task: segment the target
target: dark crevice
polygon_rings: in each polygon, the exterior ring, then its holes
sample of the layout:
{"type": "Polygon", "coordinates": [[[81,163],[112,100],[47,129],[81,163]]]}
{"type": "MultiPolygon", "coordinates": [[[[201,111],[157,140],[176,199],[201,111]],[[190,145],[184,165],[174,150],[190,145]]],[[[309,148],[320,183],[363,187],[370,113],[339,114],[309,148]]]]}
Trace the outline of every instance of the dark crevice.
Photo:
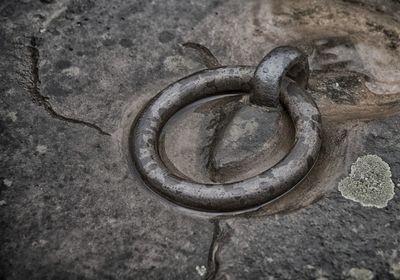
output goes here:
{"type": "Polygon", "coordinates": [[[232,231],[231,227],[226,223],[221,227],[219,220],[214,220],[214,230],[212,239],[209,250],[208,256],[207,273],[205,276],[205,280],[212,280],[216,279],[221,263],[219,254],[223,244],[227,242],[230,239],[232,231]]]}
{"type": "Polygon", "coordinates": [[[104,131],[96,125],[85,121],[71,118],[64,116],[56,112],[52,107],[48,100],[48,97],[43,96],[40,91],[40,86],[39,67],[38,69],[39,61],[39,51],[37,47],[37,39],[35,36],[31,36],[29,45],[28,50],[30,55],[31,67],[30,72],[31,76],[28,85],[28,91],[34,103],[35,103],[44,108],[48,114],[54,118],[67,122],[81,125],[92,128],[96,130],[101,134],[110,136],[110,134],[104,131]]]}
{"type": "Polygon", "coordinates": [[[198,43],[191,42],[187,42],[183,44],[182,45],[182,46],[196,50],[199,54],[205,66],[208,68],[220,67],[221,65],[218,60],[208,48],[198,43]]]}

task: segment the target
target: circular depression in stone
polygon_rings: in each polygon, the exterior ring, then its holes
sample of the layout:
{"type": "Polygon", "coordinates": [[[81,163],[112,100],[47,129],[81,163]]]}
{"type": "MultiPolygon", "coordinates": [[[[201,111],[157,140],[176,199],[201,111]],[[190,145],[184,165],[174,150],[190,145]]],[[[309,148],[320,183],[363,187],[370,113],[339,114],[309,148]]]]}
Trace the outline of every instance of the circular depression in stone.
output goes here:
{"type": "Polygon", "coordinates": [[[169,119],[162,129],[159,139],[159,153],[163,162],[178,177],[199,183],[210,184],[237,182],[257,175],[274,166],[286,156],[294,145],[295,128],[289,114],[280,105],[276,108],[269,108],[265,106],[258,106],[249,102],[249,94],[238,92],[234,94],[227,94],[205,98],[188,105],[181,109],[169,119]]]}
{"type": "Polygon", "coordinates": [[[183,179],[173,174],[161,159],[158,150],[160,132],[167,121],[180,109],[200,99],[234,91],[249,92],[255,67],[222,67],[216,69],[206,70],[199,72],[180,80],[166,88],[153,99],[137,119],[132,128],[129,144],[131,156],[136,167],[146,184],[154,191],[166,198],[178,204],[189,208],[206,211],[224,212],[237,211],[252,208],[268,202],[292,188],[305,176],[312,167],[317,157],[321,142],[320,134],[321,128],[321,123],[319,111],[312,99],[293,82],[287,79],[283,83],[280,101],[292,118],[296,130],[295,139],[295,144],[286,157],[273,167],[256,176],[238,182],[225,184],[202,184],[183,179]]]}

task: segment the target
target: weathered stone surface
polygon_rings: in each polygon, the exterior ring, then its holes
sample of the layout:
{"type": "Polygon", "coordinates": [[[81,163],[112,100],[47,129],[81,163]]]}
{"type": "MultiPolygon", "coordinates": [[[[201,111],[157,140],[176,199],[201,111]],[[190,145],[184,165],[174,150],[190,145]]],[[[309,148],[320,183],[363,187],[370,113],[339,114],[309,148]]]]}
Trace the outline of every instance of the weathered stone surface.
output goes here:
{"type": "Polygon", "coordinates": [[[169,168],[175,171],[177,175],[199,182],[208,183],[213,183],[214,179],[210,166],[213,159],[212,154],[219,131],[222,130],[239,108],[243,106],[240,96],[231,96],[222,98],[221,97],[194,103],[182,109],[167,122],[160,137],[160,149],[163,160],[169,164],[169,168]]]}
{"type": "MultiPolygon", "coordinates": [[[[190,216],[159,201],[143,187],[140,178],[133,176],[125,158],[122,143],[123,112],[133,103],[139,107],[128,110],[136,115],[142,104],[140,100],[149,98],[160,89],[156,84],[169,77],[172,81],[201,67],[199,63],[181,62],[180,49],[173,36],[172,41],[166,42],[158,24],[152,32],[148,28],[151,20],[138,25],[138,18],[129,19],[136,11],[142,19],[162,16],[149,4],[141,3],[86,1],[56,1],[52,3],[6,1],[1,3],[0,10],[14,8],[14,13],[1,18],[1,150],[1,200],[5,202],[1,207],[1,248],[0,273],[2,279],[176,279],[201,278],[195,266],[207,266],[209,248],[214,225],[206,220],[190,216]],[[140,89],[148,83],[152,88],[144,92],[140,89]],[[152,52],[157,47],[161,52],[152,52]],[[153,43],[159,46],[149,48],[153,43]]],[[[170,26],[162,24],[162,28],[174,30],[175,24],[189,28],[212,9],[206,2],[202,8],[170,21],[170,26]]],[[[175,4],[165,4],[166,18],[184,14],[190,3],[177,11],[175,4]]]]}
{"type": "Polygon", "coordinates": [[[294,129],[292,121],[288,115],[281,107],[275,108],[265,108],[248,104],[238,110],[232,117],[232,118],[220,132],[212,152],[211,168],[214,178],[218,181],[238,180],[257,175],[261,172],[270,168],[283,159],[288,153],[293,146],[294,138],[294,129]]]}
{"type": "Polygon", "coordinates": [[[315,278],[342,279],[358,269],[368,269],[379,279],[397,279],[399,274],[400,193],[397,185],[394,197],[384,209],[367,208],[343,198],[337,190],[337,183],[350,172],[350,166],[360,155],[376,154],[389,164],[395,185],[400,184],[399,93],[399,59],[400,8],[396,1],[162,1],[102,1],[82,0],[60,1],[7,0],[0,2],[0,160],[0,279],[199,279],[205,277],[219,279],[311,279],[315,278]],[[182,77],[217,63],[198,49],[182,48],[185,42],[201,43],[209,48],[222,65],[256,65],[267,52],[277,45],[288,44],[298,46],[309,54],[312,71],[309,87],[323,115],[323,145],[319,159],[312,172],[296,189],[251,215],[214,219],[178,208],[150,193],[127,162],[125,139],[127,128],[146,102],[164,87],[182,77]]]}
{"type": "Polygon", "coordinates": [[[254,176],[278,163],[290,150],[294,141],[294,129],[292,121],[288,115],[282,108],[265,108],[249,104],[247,95],[242,96],[231,96],[195,103],[183,109],[166,123],[161,136],[161,150],[165,162],[169,162],[171,170],[175,170],[177,175],[199,182],[209,183],[222,182],[232,182],[242,180],[254,176]]]}

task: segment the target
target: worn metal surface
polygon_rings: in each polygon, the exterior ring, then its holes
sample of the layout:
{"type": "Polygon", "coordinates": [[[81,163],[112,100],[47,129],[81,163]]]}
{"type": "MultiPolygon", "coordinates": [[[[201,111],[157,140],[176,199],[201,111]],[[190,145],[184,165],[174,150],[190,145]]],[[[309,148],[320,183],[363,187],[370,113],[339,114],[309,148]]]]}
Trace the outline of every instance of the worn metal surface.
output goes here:
{"type": "Polygon", "coordinates": [[[194,74],[171,85],[164,90],[150,103],[139,117],[133,129],[131,144],[131,155],[137,168],[145,181],[153,190],[174,202],[190,208],[208,211],[237,211],[251,208],[267,202],[273,199],[294,187],[311,169],[317,157],[321,143],[321,118],[317,107],[310,97],[295,83],[288,80],[282,85],[286,72],[292,67],[296,67],[299,60],[302,64],[300,69],[302,73],[298,82],[303,88],[308,78],[308,65],[305,55],[293,48],[286,47],[273,50],[261,63],[254,73],[253,67],[229,67],[207,70],[194,74]],[[256,91],[250,93],[260,97],[265,94],[263,86],[267,87],[267,94],[274,87],[273,97],[280,99],[292,118],[296,131],[296,140],[294,146],[287,156],[276,165],[256,176],[239,182],[226,184],[203,184],[192,182],[174,175],[163,162],[158,151],[160,131],[165,123],[181,108],[202,98],[228,92],[245,92],[254,86],[256,91]]]}
{"type": "Polygon", "coordinates": [[[275,107],[279,105],[282,82],[283,77],[287,76],[294,80],[301,88],[305,89],[307,85],[309,76],[309,68],[307,55],[300,50],[292,47],[282,46],[274,49],[265,56],[257,67],[254,75],[253,86],[254,91],[251,95],[251,101],[257,104],[275,107]]]}

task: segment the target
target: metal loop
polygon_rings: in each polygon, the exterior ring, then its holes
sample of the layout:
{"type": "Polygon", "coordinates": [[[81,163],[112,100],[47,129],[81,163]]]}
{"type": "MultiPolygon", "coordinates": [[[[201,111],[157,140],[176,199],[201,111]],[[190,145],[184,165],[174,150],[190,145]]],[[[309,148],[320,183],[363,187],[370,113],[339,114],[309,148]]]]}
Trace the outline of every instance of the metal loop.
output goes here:
{"type": "Polygon", "coordinates": [[[321,121],[318,109],[314,102],[298,84],[288,80],[279,81],[281,88],[281,102],[292,118],[296,131],[296,141],[292,149],[285,158],[276,165],[258,175],[239,182],[224,184],[204,184],[188,181],[173,174],[163,162],[158,152],[158,145],[160,132],[163,126],[173,114],[183,107],[197,100],[213,95],[227,94],[232,91],[250,92],[255,67],[223,67],[199,72],[174,83],[165,89],[157,95],[138,118],[133,126],[130,142],[130,153],[136,167],[143,179],[150,188],[165,198],[185,207],[205,211],[229,212],[249,209],[266,203],[289,190],[302,180],[312,167],[317,157],[321,142],[321,121]]]}
{"type": "Polygon", "coordinates": [[[307,56],[303,52],[296,48],[288,46],[282,46],[274,49],[266,55],[257,67],[254,75],[253,84],[253,91],[249,99],[255,104],[273,107],[278,107],[283,77],[287,76],[296,82],[304,90],[308,82],[309,72],[309,68],[307,56]]]}

